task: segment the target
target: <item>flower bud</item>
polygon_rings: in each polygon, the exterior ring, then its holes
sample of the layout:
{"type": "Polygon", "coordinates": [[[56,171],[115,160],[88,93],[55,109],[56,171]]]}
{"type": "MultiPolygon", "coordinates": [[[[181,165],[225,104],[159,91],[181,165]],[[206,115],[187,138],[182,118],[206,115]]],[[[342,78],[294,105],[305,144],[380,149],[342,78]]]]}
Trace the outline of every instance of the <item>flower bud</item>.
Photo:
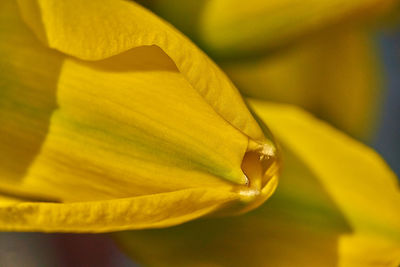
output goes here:
{"type": "Polygon", "coordinates": [[[277,184],[278,164],[276,147],[271,138],[267,138],[233,85],[210,59],[177,31],[135,3],[105,0],[100,2],[84,1],[19,1],[19,8],[28,28],[23,24],[14,1],[3,1],[1,11],[1,26],[11,28],[0,32],[2,39],[11,41],[0,46],[6,89],[2,91],[0,135],[9,141],[1,143],[1,172],[6,174],[0,184],[0,194],[20,200],[0,207],[0,229],[9,230],[70,231],[89,231],[93,232],[168,226],[180,223],[221,210],[225,215],[246,211],[259,205],[271,195],[277,184]]]}

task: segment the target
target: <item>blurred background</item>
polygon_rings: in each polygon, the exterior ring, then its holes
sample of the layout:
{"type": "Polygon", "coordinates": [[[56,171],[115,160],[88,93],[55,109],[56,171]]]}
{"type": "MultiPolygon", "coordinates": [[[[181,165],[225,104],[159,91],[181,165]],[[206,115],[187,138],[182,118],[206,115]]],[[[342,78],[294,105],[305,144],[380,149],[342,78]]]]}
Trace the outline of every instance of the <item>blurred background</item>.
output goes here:
{"type": "Polygon", "coordinates": [[[0,267],[7,267],[77,267],[100,266],[133,267],[138,266],[119,251],[116,245],[109,235],[105,234],[54,234],[32,233],[0,233],[0,267]]]}
{"type": "Polygon", "coordinates": [[[384,63],[384,67],[387,89],[382,106],[382,113],[376,137],[372,143],[372,146],[381,154],[396,173],[399,178],[400,176],[400,29],[392,29],[394,30],[383,32],[381,33],[378,39],[380,50],[380,54],[384,63]]]}
{"type": "MultiPolygon", "coordinates": [[[[289,9],[268,10],[266,6],[259,6],[254,10],[234,1],[224,1],[232,3],[225,5],[205,5],[205,1],[139,1],[144,5],[174,25],[188,36],[216,61],[224,70],[236,85],[243,95],[298,105],[304,108],[338,128],[377,150],[400,177],[400,27],[398,27],[398,6],[394,7],[389,4],[383,7],[361,5],[363,1],[354,1],[354,7],[343,7],[341,11],[335,12],[335,6],[316,6],[315,10],[300,6],[298,1],[284,1],[280,3],[293,2],[293,8],[289,9]]],[[[0,233],[0,267],[20,266],[118,266],[122,267],[137,266],[119,251],[110,235],[17,233],[0,233]]],[[[344,1],[336,1],[338,5],[344,5],[344,1]]]]}

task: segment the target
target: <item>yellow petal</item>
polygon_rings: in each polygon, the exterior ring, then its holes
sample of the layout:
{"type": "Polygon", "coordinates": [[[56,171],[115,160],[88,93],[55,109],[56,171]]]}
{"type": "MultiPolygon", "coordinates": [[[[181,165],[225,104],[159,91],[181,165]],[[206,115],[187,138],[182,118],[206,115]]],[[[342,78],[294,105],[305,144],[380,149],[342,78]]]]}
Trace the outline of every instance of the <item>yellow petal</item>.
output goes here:
{"type": "Polygon", "coordinates": [[[246,184],[247,180],[241,169],[241,162],[248,145],[248,138],[221,118],[190,86],[165,55],[156,47],[145,47],[136,49],[101,62],[89,63],[72,59],[65,59],[58,79],[57,100],[59,108],[53,114],[48,134],[40,153],[31,167],[24,181],[25,185],[52,192],[66,201],[78,201],[148,194],[201,186],[232,188],[231,184],[223,180],[233,181],[238,184],[246,184]]]}
{"type": "Polygon", "coordinates": [[[219,190],[197,188],[132,198],[123,198],[104,201],[65,203],[50,203],[18,202],[4,201],[0,197],[0,230],[5,231],[31,231],[54,232],[104,232],[128,229],[139,229],[157,227],[165,227],[182,223],[212,212],[227,202],[237,200],[238,195],[233,193],[229,194],[225,191],[219,190]]]}
{"type": "Polygon", "coordinates": [[[375,44],[372,33],[362,27],[349,26],[328,31],[293,47],[272,55],[262,57],[244,62],[233,62],[223,63],[222,66],[244,95],[262,99],[298,105],[326,120],[355,137],[366,140],[372,137],[379,112],[383,88],[375,44]]]}
{"type": "Polygon", "coordinates": [[[139,46],[155,45],[161,48],[174,62],[179,70],[198,93],[226,120],[249,136],[256,140],[262,141],[264,136],[244,104],[237,90],[216,65],[203,53],[196,48],[189,40],[163,21],[148,11],[132,1],[131,2],[119,0],[83,1],[76,0],[68,1],[46,0],[19,0],[18,2],[25,20],[38,36],[51,47],[84,60],[97,60],[109,57],[139,46]]]}
{"type": "MultiPolygon", "coordinates": [[[[87,61],[54,51],[39,42],[22,24],[13,1],[2,1],[0,27],[11,26],[12,30],[0,32],[2,38],[10,42],[0,46],[1,61],[7,69],[3,78],[6,99],[1,102],[2,141],[7,149],[0,151],[2,161],[0,183],[0,230],[15,231],[57,231],[96,232],[171,226],[222,209],[224,213],[241,212],[258,206],[270,196],[276,187],[278,165],[272,141],[261,135],[259,139],[251,139],[245,132],[234,126],[212,107],[177,68],[176,64],[159,46],[138,46],[103,60],[87,61]],[[15,151],[19,152],[8,160],[8,154],[15,151]],[[249,172],[259,166],[262,172],[249,172]],[[19,163],[18,154],[26,157],[19,163]],[[254,153],[264,158],[253,158],[254,153]],[[242,160],[247,164],[242,169],[242,160]]],[[[250,113],[233,87],[224,87],[231,95],[214,96],[213,100],[238,112],[235,116],[246,123],[245,129],[260,129],[253,117],[246,121],[246,116],[250,113]],[[244,116],[240,113],[241,107],[245,108],[244,116]]],[[[181,47],[191,47],[191,54],[204,57],[204,68],[211,70],[201,74],[205,81],[212,76],[220,81],[220,87],[230,83],[205,56],[181,36],[181,47]]],[[[133,4],[128,4],[134,18],[137,9],[149,20],[160,20],[133,4]]],[[[115,10],[126,8],[125,3],[115,2],[115,10]]],[[[171,29],[166,36],[180,34],[171,29]]],[[[141,27],[142,33],[146,33],[146,27],[141,27]]],[[[70,44],[80,41],[69,39],[70,44]]],[[[84,12],[96,12],[83,8],[84,12]]],[[[134,38],[141,39],[139,32],[134,38]]],[[[83,24],[89,29],[92,24],[83,24]]],[[[99,11],[98,16],[106,16],[99,11]]]]}
{"type": "Polygon", "coordinates": [[[381,158],[371,149],[353,141],[348,137],[336,132],[329,126],[321,123],[318,129],[315,125],[315,119],[311,118],[306,114],[292,114],[298,112],[271,105],[271,109],[262,102],[253,101],[253,107],[263,120],[271,126],[281,142],[285,144],[308,165],[312,166],[312,170],[326,189],[345,217],[352,229],[352,233],[342,236],[339,241],[339,253],[343,253],[343,261],[356,264],[365,262],[370,263],[376,262],[389,263],[395,265],[400,263],[400,192],[398,180],[395,175],[381,158]],[[287,121],[286,125],[281,125],[282,120],[287,121]],[[382,259],[378,256],[383,252],[382,259]]]}
{"type": "Polygon", "coordinates": [[[301,110],[293,107],[250,100],[250,104],[263,121],[269,124],[283,147],[284,168],[280,185],[270,200],[257,209],[242,216],[231,218],[198,220],[167,229],[125,232],[116,235],[121,244],[133,258],[147,266],[397,266],[400,262],[400,193],[396,177],[376,153],[301,110]]]}
{"type": "Polygon", "coordinates": [[[374,18],[379,15],[385,14],[388,10],[393,9],[397,6],[397,1],[391,0],[384,1],[374,0],[356,0],[352,1],[340,0],[328,0],[324,1],[314,0],[279,0],[271,1],[253,0],[247,1],[231,0],[208,1],[202,8],[199,28],[202,42],[213,51],[217,52],[221,56],[234,56],[263,51],[287,44],[297,39],[310,36],[314,33],[340,24],[344,25],[350,21],[365,22],[366,18],[374,18]]]}

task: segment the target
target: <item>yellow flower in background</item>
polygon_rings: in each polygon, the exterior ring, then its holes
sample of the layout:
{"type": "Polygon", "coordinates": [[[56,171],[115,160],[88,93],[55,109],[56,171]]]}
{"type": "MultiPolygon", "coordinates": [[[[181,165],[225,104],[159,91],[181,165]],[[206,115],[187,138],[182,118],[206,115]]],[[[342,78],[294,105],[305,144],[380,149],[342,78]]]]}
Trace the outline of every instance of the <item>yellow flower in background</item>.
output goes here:
{"type": "Polygon", "coordinates": [[[21,0],[17,2],[9,0],[0,2],[0,35],[5,42],[0,43],[1,92],[0,97],[0,231],[82,232],[113,232],[121,230],[137,230],[118,233],[116,237],[133,258],[146,265],[161,266],[215,265],[230,266],[302,266],[339,265],[344,266],[397,265],[400,261],[400,193],[395,175],[375,152],[296,107],[247,98],[247,106],[232,83],[212,61],[185,37],[158,17],[133,2],[110,0],[90,1],[21,0]],[[281,184],[273,196],[276,187],[280,168],[282,172],[281,184]],[[271,128],[278,145],[265,125],[271,128]],[[208,218],[183,224],[200,217],[208,218]]]}
{"type": "Polygon", "coordinates": [[[295,0],[271,1],[252,0],[248,1],[230,0],[202,1],[159,0],[157,1],[142,1],[156,13],[165,18],[189,36],[212,56],[233,81],[244,95],[285,103],[298,105],[332,123],[337,127],[364,141],[370,141],[374,135],[380,114],[381,100],[385,87],[383,80],[374,37],[378,28],[376,24],[389,16],[398,5],[397,1],[357,0],[353,1],[337,0],[324,1],[314,0],[301,1],[295,0]]]}

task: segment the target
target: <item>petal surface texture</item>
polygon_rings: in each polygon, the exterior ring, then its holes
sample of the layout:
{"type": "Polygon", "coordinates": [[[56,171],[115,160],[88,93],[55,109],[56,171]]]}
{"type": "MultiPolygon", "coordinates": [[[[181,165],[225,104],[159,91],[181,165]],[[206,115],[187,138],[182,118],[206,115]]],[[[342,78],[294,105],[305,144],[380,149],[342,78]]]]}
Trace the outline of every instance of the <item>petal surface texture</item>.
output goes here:
{"type": "Polygon", "coordinates": [[[397,266],[400,262],[400,194],[398,182],[395,176],[378,155],[370,149],[346,136],[325,123],[294,107],[250,100],[250,104],[263,121],[270,126],[283,148],[284,167],[279,187],[270,200],[257,209],[242,216],[231,218],[197,220],[183,225],[166,229],[124,232],[119,234],[119,240],[133,258],[149,266],[397,266]]]}
{"type": "MultiPolygon", "coordinates": [[[[264,135],[236,90],[218,68],[199,50],[185,38],[149,12],[134,4],[123,1],[104,1],[104,5],[86,6],[79,1],[69,7],[68,1],[45,2],[21,2],[21,11],[32,20],[31,29],[36,32],[44,30],[39,11],[50,12],[62,12],[49,25],[55,25],[75,14],[76,6],[81,8],[79,18],[88,17],[88,21],[63,25],[74,33],[63,37],[62,28],[52,33],[54,38],[65,38],[66,47],[55,50],[48,47],[51,34],[44,31],[46,38],[38,34],[40,41],[23,22],[15,1],[2,1],[0,5],[0,37],[7,41],[0,44],[1,89],[0,94],[0,229],[4,231],[39,231],[98,232],[171,226],[187,221],[235,204],[240,211],[258,206],[271,195],[277,184],[277,163],[270,156],[268,164],[272,169],[253,179],[242,166],[243,158],[248,159],[247,153],[262,148],[275,148],[264,135]],[[197,75],[215,91],[207,96],[223,109],[218,109],[207,100],[178,66],[192,60],[201,65],[199,69],[188,67],[187,72],[197,75]],[[111,10],[114,18],[134,20],[131,25],[108,25],[111,10]],[[153,29],[164,28],[162,43],[144,42],[145,38],[158,38],[153,29]],[[229,107],[235,117],[231,122],[219,112],[229,107]],[[110,36],[105,36],[106,32],[90,39],[90,35],[97,27],[110,32],[110,36]],[[170,38],[179,40],[180,50],[171,41],[169,48],[161,47],[170,38]],[[166,53],[169,49],[179,56],[178,63],[166,53]],[[94,54],[79,46],[73,48],[76,43],[87,44],[94,54]],[[113,37],[114,30],[123,28],[131,32],[121,32],[113,37]]],[[[263,162],[257,159],[255,165],[263,162]]]]}

